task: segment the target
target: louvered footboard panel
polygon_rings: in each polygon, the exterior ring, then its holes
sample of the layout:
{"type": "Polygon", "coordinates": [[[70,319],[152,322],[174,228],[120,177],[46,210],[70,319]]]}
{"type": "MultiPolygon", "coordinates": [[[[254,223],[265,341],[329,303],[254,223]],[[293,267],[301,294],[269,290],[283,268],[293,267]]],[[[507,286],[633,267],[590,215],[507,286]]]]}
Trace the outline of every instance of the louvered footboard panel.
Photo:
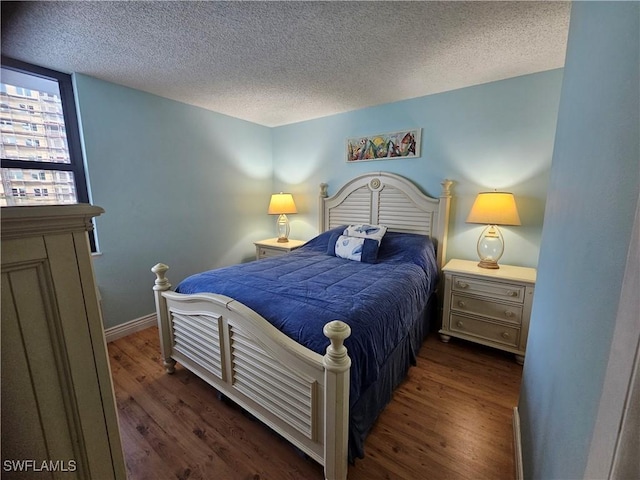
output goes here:
{"type": "Polygon", "coordinates": [[[273,358],[252,339],[236,328],[231,328],[230,335],[231,341],[233,386],[242,393],[262,405],[281,420],[298,431],[311,440],[316,441],[317,437],[317,428],[314,416],[314,406],[317,386],[315,381],[303,378],[273,358]]]}
{"type": "Polygon", "coordinates": [[[220,347],[219,319],[213,316],[201,315],[184,315],[173,312],[173,330],[174,350],[180,353],[196,363],[206,369],[217,377],[223,379],[223,372],[220,347]]]}

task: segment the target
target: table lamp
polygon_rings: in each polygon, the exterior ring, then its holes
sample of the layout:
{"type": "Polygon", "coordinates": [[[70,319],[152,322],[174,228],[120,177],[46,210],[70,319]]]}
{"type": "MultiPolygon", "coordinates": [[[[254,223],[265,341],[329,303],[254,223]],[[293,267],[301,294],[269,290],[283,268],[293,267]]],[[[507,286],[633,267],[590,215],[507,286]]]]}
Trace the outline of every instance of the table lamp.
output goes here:
{"type": "Polygon", "coordinates": [[[493,191],[495,192],[482,192],[478,194],[466,221],[468,223],[488,224],[480,235],[477,245],[477,252],[480,258],[479,267],[491,269],[499,269],[498,261],[504,252],[504,239],[497,225],[521,225],[513,193],[493,191]]]}
{"type": "Polygon", "coordinates": [[[278,236],[277,242],[282,243],[288,242],[288,237],[290,230],[289,221],[286,214],[292,214],[297,213],[297,211],[292,195],[288,193],[281,193],[272,194],[268,209],[268,214],[279,215],[276,221],[278,236]]]}

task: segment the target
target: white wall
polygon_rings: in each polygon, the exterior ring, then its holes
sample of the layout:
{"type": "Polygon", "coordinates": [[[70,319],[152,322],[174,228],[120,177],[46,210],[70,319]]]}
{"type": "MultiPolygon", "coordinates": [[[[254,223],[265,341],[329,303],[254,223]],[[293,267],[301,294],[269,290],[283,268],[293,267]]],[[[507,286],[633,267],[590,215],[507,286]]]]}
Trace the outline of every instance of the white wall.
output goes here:
{"type": "Polygon", "coordinates": [[[640,4],[636,2],[573,2],[554,153],[542,237],[539,268],[519,404],[522,432],[524,471],[526,479],[581,479],[585,470],[614,330],[621,289],[630,242],[639,240],[631,236],[635,208],[640,188],[640,104],[640,33],[640,4]]]}

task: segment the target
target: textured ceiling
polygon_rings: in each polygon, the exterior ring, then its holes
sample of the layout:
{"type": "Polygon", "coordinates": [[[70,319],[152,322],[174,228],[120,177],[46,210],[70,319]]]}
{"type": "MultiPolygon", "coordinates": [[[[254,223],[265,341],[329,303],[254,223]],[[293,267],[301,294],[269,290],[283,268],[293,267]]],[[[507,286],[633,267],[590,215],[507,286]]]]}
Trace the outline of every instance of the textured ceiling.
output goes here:
{"type": "Polygon", "coordinates": [[[268,126],[276,126],[564,66],[570,6],[568,2],[249,2],[175,2],[101,2],[2,2],[2,55],[69,73],[77,72],[268,126]]]}

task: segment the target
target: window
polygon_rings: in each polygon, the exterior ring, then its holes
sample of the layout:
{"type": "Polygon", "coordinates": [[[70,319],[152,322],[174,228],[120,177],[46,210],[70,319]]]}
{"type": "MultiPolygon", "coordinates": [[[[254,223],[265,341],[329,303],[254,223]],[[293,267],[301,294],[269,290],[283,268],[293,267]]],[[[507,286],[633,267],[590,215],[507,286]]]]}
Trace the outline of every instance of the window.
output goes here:
{"type": "MultiPolygon", "coordinates": [[[[2,57],[0,97],[3,109],[2,120],[3,129],[11,126],[15,128],[14,132],[2,136],[1,155],[2,189],[0,193],[0,205],[26,205],[34,198],[29,182],[39,182],[39,197],[43,197],[43,187],[49,192],[48,203],[88,203],[88,196],[78,130],[71,79],[69,75],[2,57]],[[26,199],[20,194],[22,185],[12,185],[12,181],[25,182],[30,192],[26,199]],[[22,172],[22,178],[29,180],[18,180],[16,172],[22,172]],[[14,195],[14,187],[18,189],[18,199],[14,195]],[[24,115],[27,111],[30,115],[28,120],[24,115]],[[59,112],[53,115],[47,112],[59,112]],[[61,196],[55,195],[60,190],[61,196]]],[[[42,200],[30,203],[42,204],[42,200]]]]}
{"type": "MultiPolygon", "coordinates": [[[[49,147],[53,149],[61,149],[66,151],[68,150],[63,138],[48,137],[49,143],[49,147]]],[[[61,152],[57,152],[55,153],[59,153],[61,152]]]]}
{"type": "MultiPolygon", "coordinates": [[[[88,203],[89,199],[82,156],[72,83],[70,75],[47,69],[8,58],[3,56],[1,60],[0,95],[3,132],[10,124],[15,130],[9,135],[3,135],[0,147],[1,165],[0,206],[55,204],[88,203]]],[[[95,238],[90,234],[91,250],[95,251],[95,238]]]]}
{"type": "Polygon", "coordinates": [[[70,178],[68,172],[67,172],[60,171],[55,173],[56,180],[60,182],[68,182],[70,178]]]}
{"type": "Polygon", "coordinates": [[[22,181],[24,178],[24,171],[22,170],[11,169],[9,172],[9,178],[12,180],[22,181]]]}
{"type": "Polygon", "coordinates": [[[16,87],[16,93],[17,95],[31,97],[31,90],[20,87],[16,87]]]}

